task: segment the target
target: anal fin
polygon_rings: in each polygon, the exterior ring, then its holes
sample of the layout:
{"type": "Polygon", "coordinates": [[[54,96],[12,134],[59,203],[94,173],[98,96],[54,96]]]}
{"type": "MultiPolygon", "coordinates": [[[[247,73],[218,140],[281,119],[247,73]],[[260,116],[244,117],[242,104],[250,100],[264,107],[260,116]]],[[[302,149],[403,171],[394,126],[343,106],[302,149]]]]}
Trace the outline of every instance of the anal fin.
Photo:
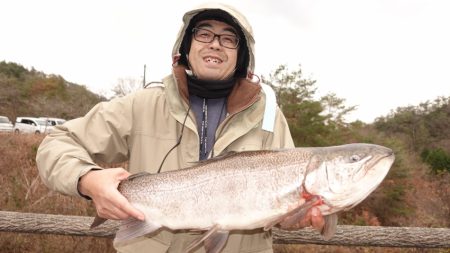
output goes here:
{"type": "Polygon", "coordinates": [[[195,240],[189,245],[185,251],[186,252],[190,252],[196,248],[203,242],[206,253],[218,253],[222,250],[226,243],[229,235],[229,231],[219,230],[219,226],[218,225],[214,225],[211,229],[206,232],[203,236],[195,240]]]}
{"type": "Polygon", "coordinates": [[[209,236],[211,237],[206,238],[204,242],[204,246],[206,253],[218,253],[222,250],[226,243],[228,239],[229,233],[229,231],[219,231],[209,236]]]}

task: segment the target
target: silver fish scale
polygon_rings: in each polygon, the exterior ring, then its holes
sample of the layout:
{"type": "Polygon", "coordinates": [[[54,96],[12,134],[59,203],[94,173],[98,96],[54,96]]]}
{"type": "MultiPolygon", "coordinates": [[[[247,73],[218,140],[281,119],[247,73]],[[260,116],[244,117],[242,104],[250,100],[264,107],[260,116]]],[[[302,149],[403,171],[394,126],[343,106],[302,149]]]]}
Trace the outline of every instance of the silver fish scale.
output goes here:
{"type": "MultiPolygon", "coordinates": [[[[145,221],[125,220],[116,235],[115,242],[121,242],[153,232],[163,226],[171,229],[210,230],[205,234],[208,238],[214,234],[218,235],[221,243],[216,245],[222,247],[228,236],[228,231],[239,229],[269,228],[278,223],[289,226],[300,220],[307,210],[315,205],[326,217],[327,228],[322,231],[324,238],[329,239],[334,234],[337,223],[336,212],[349,209],[362,201],[381,183],[395,160],[392,150],[375,144],[356,143],[338,146],[310,148],[298,148],[286,150],[245,152],[225,157],[211,159],[191,168],[151,175],[136,175],[118,185],[119,190],[134,206],[145,214],[145,221]],[[306,191],[314,197],[308,199],[301,191],[306,191]],[[316,202],[319,198],[324,201],[316,202]]],[[[187,249],[193,249],[200,241],[190,245],[187,249]]]]}
{"type": "Polygon", "coordinates": [[[299,190],[304,178],[304,171],[308,160],[308,156],[300,157],[292,152],[262,151],[254,151],[202,163],[192,168],[153,175],[142,176],[122,183],[119,190],[131,203],[149,207],[148,215],[165,217],[152,217],[172,224],[161,224],[170,228],[211,226],[218,222],[226,223],[238,219],[243,223],[236,226],[249,227],[259,227],[263,224],[253,224],[262,216],[274,216],[287,211],[292,206],[296,205],[301,198],[299,190]]]}

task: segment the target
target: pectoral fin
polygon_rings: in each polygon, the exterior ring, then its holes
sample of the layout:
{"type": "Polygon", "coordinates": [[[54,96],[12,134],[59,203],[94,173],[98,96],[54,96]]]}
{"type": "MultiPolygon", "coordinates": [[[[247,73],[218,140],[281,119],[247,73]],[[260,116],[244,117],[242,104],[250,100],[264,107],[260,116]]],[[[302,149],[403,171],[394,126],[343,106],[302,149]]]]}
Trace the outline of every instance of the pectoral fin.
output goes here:
{"type": "Polygon", "coordinates": [[[91,224],[90,229],[92,229],[102,224],[107,221],[107,219],[99,217],[100,216],[96,216],[94,219],[93,223],[91,224]]]}
{"type": "Polygon", "coordinates": [[[197,247],[203,242],[204,242],[204,246],[206,253],[218,253],[222,250],[226,243],[229,235],[229,231],[227,231],[219,230],[219,226],[215,225],[209,230],[201,237],[196,240],[193,241],[188,247],[185,252],[189,252],[193,250],[197,247]]]}
{"type": "Polygon", "coordinates": [[[325,240],[328,240],[335,234],[337,226],[338,218],[337,214],[335,213],[333,213],[333,214],[325,216],[324,217],[325,222],[323,230],[322,229],[321,233],[325,240]]]}
{"type": "Polygon", "coordinates": [[[153,232],[161,228],[160,224],[153,223],[149,221],[142,221],[135,219],[131,218],[122,222],[116,234],[114,241],[114,243],[118,243],[130,240],[153,232]]]}
{"type": "Polygon", "coordinates": [[[274,226],[278,224],[283,228],[287,228],[295,226],[306,214],[312,207],[316,205],[319,198],[320,197],[314,196],[302,205],[275,219],[267,224],[264,228],[265,232],[266,231],[270,229],[274,226]]]}

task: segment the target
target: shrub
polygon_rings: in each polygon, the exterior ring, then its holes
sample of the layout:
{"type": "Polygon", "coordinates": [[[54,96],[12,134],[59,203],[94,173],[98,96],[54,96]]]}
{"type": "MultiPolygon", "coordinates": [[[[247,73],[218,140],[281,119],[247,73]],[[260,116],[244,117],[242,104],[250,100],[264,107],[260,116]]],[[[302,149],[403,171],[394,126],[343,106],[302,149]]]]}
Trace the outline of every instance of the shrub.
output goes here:
{"type": "Polygon", "coordinates": [[[424,149],[421,154],[421,157],[424,162],[430,165],[433,172],[436,173],[440,173],[445,171],[450,172],[450,156],[446,151],[441,148],[436,148],[438,149],[424,149]]]}

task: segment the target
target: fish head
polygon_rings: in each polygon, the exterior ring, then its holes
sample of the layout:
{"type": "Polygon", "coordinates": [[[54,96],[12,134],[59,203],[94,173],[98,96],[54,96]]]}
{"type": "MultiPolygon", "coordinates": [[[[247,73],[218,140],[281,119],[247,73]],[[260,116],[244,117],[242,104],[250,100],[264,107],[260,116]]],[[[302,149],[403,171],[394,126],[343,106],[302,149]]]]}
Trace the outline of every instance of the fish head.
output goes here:
{"type": "Polygon", "coordinates": [[[392,149],[373,144],[355,143],[345,145],[321,148],[313,148],[312,153],[311,160],[308,166],[304,183],[304,188],[308,193],[321,196],[324,200],[324,204],[321,208],[323,214],[328,214],[343,210],[347,210],[355,206],[367,197],[380,184],[387,174],[395,159],[392,149]]]}

